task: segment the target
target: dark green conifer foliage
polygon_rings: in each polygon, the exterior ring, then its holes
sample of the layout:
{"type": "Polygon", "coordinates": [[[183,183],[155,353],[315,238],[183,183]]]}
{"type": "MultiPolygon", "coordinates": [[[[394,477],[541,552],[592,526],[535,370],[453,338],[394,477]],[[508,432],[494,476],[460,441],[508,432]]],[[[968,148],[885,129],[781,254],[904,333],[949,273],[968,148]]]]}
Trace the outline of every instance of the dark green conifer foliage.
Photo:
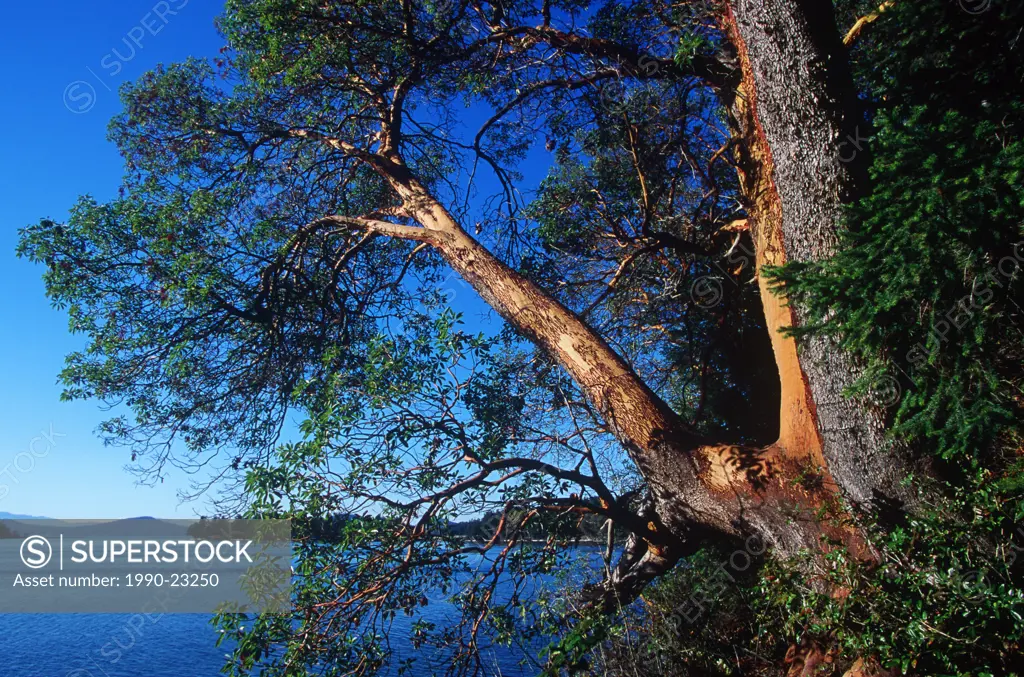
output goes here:
{"type": "Polygon", "coordinates": [[[868,190],[851,209],[840,255],[821,265],[790,265],[778,277],[814,320],[800,331],[825,331],[840,337],[843,346],[866,359],[873,366],[863,384],[864,390],[900,388],[901,396],[894,410],[894,432],[940,458],[985,464],[999,441],[1019,427],[1022,344],[1021,274],[1024,255],[1024,49],[1020,43],[1024,9],[1019,3],[994,3],[987,11],[972,15],[956,2],[898,3],[867,31],[853,58],[870,115],[863,128],[863,140],[846,145],[851,162],[870,158],[868,190]]]}

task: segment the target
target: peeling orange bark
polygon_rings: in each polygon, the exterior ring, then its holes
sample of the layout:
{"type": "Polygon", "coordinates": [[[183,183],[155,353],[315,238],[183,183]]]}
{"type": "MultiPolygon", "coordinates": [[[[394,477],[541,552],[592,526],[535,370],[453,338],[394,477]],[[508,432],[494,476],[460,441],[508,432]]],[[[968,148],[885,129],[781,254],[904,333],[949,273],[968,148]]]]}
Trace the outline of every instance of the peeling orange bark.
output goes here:
{"type": "Polygon", "coordinates": [[[744,483],[764,493],[773,493],[776,500],[809,507],[828,507],[837,513],[833,522],[821,522],[819,534],[841,543],[856,557],[873,558],[874,554],[861,534],[850,522],[842,500],[842,491],[830,471],[813,394],[794,338],[782,332],[798,323],[783,289],[772,289],[764,272],[767,267],[784,265],[788,259],[783,238],[783,203],[774,179],[775,159],[759,117],[757,85],[746,43],[740,34],[732,8],[727,6],[723,19],[723,29],[735,49],[739,70],[738,82],[727,103],[734,140],[734,158],[755,251],[755,268],[767,329],[769,333],[780,381],[779,440],[760,451],[756,459],[739,460],[729,449],[707,450],[703,455],[710,460],[708,472],[701,476],[715,489],[733,490],[744,483]]]}
{"type": "Polygon", "coordinates": [[[771,290],[764,274],[765,267],[784,265],[787,259],[782,238],[782,202],[773,180],[774,162],[771,151],[757,115],[757,92],[746,44],[737,31],[735,19],[730,8],[725,15],[725,30],[736,49],[740,67],[740,78],[731,102],[730,112],[733,131],[739,142],[733,147],[741,191],[746,202],[755,252],[755,267],[765,319],[779,373],[781,393],[779,438],[775,445],[780,456],[800,464],[825,468],[821,439],[817,426],[814,405],[798,355],[796,341],[782,333],[782,329],[795,325],[795,319],[784,295],[771,290]]]}
{"type": "MultiPolygon", "coordinates": [[[[845,157],[841,149],[863,123],[859,102],[831,3],[824,0],[799,1],[729,2],[722,23],[737,67],[738,88],[723,93],[739,143],[742,188],[750,209],[762,276],[766,265],[782,262],[815,263],[829,259],[837,251],[847,203],[855,199],[865,172],[863,159],[845,157]]],[[[812,335],[800,339],[798,353],[793,342],[781,341],[772,331],[785,394],[779,450],[787,460],[807,460],[828,475],[828,480],[857,511],[881,508],[890,512],[916,504],[916,492],[902,481],[917,469],[910,458],[894,452],[885,434],[885,414],[877,405],[845,394],[864,376],[863,366],[828,336],[812,335]]],[[[770,326],[801,325],[801,309],[786,308],[761,289],[770,326]]]]}

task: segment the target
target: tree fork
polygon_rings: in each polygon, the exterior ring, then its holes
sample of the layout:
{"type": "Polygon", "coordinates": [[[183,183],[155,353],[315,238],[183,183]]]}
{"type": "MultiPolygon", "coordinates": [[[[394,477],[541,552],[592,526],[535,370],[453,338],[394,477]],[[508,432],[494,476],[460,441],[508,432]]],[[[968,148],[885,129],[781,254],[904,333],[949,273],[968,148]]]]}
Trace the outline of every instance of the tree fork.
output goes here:
{"type": "Polygon", "coordinates": [[[627,599],[636,595],[646,581],[671,567],[697,535],[743,536],[755,532],[783,555],[820,548],[823,535],[846,543],[854,553],[863,551],[863,542],[848,525],[826,523],[814,516],[819,507],[842,496],[858,506],[892,494],[901,477],[883,448],[881,417],[846,399],[842,391],[857,377],[853,363],[822,338],[807,341],[800,355],[796,342],[778,330],[799,323],[799,316],[768,288],[763,268],[790,260],[819,260],[834,252],[842,205],[852,192],[853,172],[839,160],[841,134],[851,123],[843,87],[844,57],[818,34],[832,19],[830,6],[815,0],[783,6],[768,5],[728,7],[725,24],[741,65],[735,94],[723,88],[741,143],[738,152],[741,186],[749,204],[760,288],[782,385],[779,441],[762,450],[721,444],[699,437],[580,317],[483,248],[411,174],[393,148],[383,155],[363,156],[389,182],[402,200],[404,214],[421,223],[422,240],[429,243],[495,310],[567,370],[627,450],[650,487],[653,510],[650,532],[663,534],[662,538],[645,537],[608,584],[620,583],[627,599]],[[794,480],[808,472],[819,480],[803,486],[794,480]],[[801,110],[791,111],[794,96],[801,110]]]}

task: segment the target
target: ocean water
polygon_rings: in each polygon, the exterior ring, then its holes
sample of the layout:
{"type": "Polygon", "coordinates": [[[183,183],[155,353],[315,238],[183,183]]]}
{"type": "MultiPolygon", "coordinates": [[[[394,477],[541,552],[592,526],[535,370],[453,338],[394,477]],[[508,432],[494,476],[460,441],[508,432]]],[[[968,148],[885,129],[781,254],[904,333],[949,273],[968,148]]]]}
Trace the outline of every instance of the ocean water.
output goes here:
{"type": "MultiPolygon", "coordinates": [[[[220,674],[229,646],[215,646],[219,631],[210,625],[211,616],[204,614],[164,614],[147,616],[139,614],[0,614],[0,677],[215,677],[220,674]]],[[[398,617],[388,638],[396,655],[416,660],[412,677],[424,677],[443,673],[447,657],[429,650],[415,651],[408,640],[410,619],[398,617]]],[[[483,658],[488,674],[497,677],[534,677],[539,670],[522,663],[522,650],[497,647],[486,652],[483,658]]],[[[423,617],[442,628],[454,622],[454,608],[441,597],[428,594],[431,604],[423,609],[423,617]]],[[[600,559],[596,549],[580,547],[580,565],[585,568],[597,565],[600,559]]],[[[536,645],[529,650],[535,656],[541,645],[536,645]]],[[[537,586],[547,585],[550,581],[539,580],[537,586]]]]}
{"type": "Polygon", "coordinates": [[[12,677],[215,677],[224,663],[224,649],[215,646],[217,631],[209,624],[210,616],[198,614],[166,614],[159,616],[108,614],[1,614],[0,619],[0,644],[3,648],[1,675],[12,677]]]}
{"type": "MultiPolygon", "coordinates": [[[[0,614],[0,646],[4,650],[0,662],[0,675],[7,677],[215,677],[220,674],[227,648],[215,646],[218,631],[209,624],[211,616],[198,614],[167,614],[152,618],[136,615],[108,614],[0,614]]],[[[391,640],[394,648],[402,655],[416,659],[415,677],[444,673],[444,658],[424,652],[415,652],[409,644],[400,625],[396,624],[391,640]]],[[[485,659],[489,674],[504,677],[525,677],[535,675],[536,671],[520,664],[520,654],[509,650],[490,651],[485,659]]]]}

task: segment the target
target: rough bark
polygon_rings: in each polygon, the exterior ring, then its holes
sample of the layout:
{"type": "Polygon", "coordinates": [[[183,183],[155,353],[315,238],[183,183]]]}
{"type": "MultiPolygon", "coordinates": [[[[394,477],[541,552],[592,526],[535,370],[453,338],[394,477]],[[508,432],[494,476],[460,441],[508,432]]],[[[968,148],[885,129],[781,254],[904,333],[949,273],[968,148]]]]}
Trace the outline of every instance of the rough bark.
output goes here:
{"type": "MultiPolygon", "coordinates": [[[[813,336],[798,343],[778,330],[801,323],[801,314],[768,288],[763,268],[793,261],[819,261],[835,254],[845,204],[854,197],[864,158],[856,98],[830,3],[817,0],[751,2],[739,0],[731,4],[724,24],[739,66],[739,83],[727,102],[734,134],[740,140],[736,153],[741,189],[748,206],[762,300],[779,368],[782,394],[781,429],[778,445],[779,464],[807,464],[821,467],[821,478],[855,508],[901,508],[914,501],[910,489],[900,484],[912,468],[885,443],[882,413],[843,395],[860,375],[857,364],[828,338],[813,336]]],[[[786,661],[789,677],[815,674],[833,659],[832,651],[814,642],[792,647],[786,661]]],[[[872,658],[859,658],[844,677],[889,675],[872,658]]],[[[863,544],[854,532],[848,542],[863,544]]]]}
{"type": "MultiPolygon", "coordinates": [[[[748,198],[766,263],[825,260],[836,251],[844,204],[854,197],[864,153],[856,96],[830,2],[820,0],[740,2],[731,2],[726,25],[733,36],[743,79],[737,99],[755,175],[748,198]]],[[[828,338],[814,337],[800,342],[799,363],[807,394],[799,396],[795,369],[789,389],[789,405],[795,411],[807,411],[814,420],[825,469],[847,499],[856,507],[889,507],[912,500],[911,490],[900,483],[911,469],[887,448],[881,411],[843,395],[861,374],[856,363],[828,338]]],[[[802,323],[799,310],[778,313],[784,322],[802,323]]],[[[807,430],[790,430],[790,434],[814,446],[807,430]]],[[[766,297],[766,317],[773,302],[766,297]]]]}
{"type": "Polygon", "coordinates": [[[763,311],[774,354],[780,381],[779,437],[776,445],[780,454],[795,464],[821,467],[825,466],[820,435],[806,376],[800,363],[796,341],[783,333],[784,328],[795,325],[793,310],[780,295],[772,292],[765,270],[768,266],[783,266],[787,260],[782,239],[782,203],[773,179],[774,166],[770,149],[756,115],[756,90],[749,60],[734,21],[727,20],[725,28],[731,42],[736,48],[735,58],[739,71],[733,88],[723,91],[733,137],[737,142],[733,148],[740,188],[748,215],[748,222],[755,251],[755,267],[763,311]]]}

